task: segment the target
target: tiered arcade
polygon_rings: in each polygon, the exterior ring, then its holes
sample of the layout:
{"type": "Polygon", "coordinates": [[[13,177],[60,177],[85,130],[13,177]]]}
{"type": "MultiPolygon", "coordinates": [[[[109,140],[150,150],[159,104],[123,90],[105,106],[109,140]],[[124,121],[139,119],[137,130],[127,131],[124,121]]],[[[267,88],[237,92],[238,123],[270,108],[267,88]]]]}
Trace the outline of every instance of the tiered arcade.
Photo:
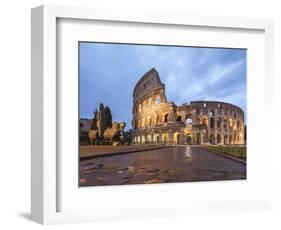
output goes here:
{"type": "Polygon", "coordinates": [[[165,86],[161,81],[158,72],[153,68],[144,75],[138,82],[135,87],[133,94],[133,118],[132,122],[133,132],[133,143],[138,144],[191,144],[204,144],[225,145],[244,144],[244,112],[238,107],[229,103],[214,101],[193,101],[189,104],[184,104],[180,106],[175,105],[174,102],[168,102],[165,93],[165,86]]]}

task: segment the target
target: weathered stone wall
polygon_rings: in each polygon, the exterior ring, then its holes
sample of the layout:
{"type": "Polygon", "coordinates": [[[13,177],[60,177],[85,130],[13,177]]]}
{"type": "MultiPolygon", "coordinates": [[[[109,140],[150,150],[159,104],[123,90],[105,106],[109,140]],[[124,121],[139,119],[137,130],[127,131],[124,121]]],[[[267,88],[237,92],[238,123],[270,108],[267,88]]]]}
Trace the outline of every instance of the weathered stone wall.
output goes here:
{"type": "Polygon", "coordinates": [[[189,104],[184,104],[180,106],[176,106],[173,102],[167,102],[165,94],[165,86],[161,81],[159,75],[155,69],[152,69],[144,75],[136,85],[133,95],[133,118],[132,122],[133,132],[133,142],[137,144],[154,143],[181,144],[191,143],[192,144],[219,144],[223,145],[236,144],[244,144],[244,112],[238,107],[229,103],[214,101],[193,101],[189,104]]]}

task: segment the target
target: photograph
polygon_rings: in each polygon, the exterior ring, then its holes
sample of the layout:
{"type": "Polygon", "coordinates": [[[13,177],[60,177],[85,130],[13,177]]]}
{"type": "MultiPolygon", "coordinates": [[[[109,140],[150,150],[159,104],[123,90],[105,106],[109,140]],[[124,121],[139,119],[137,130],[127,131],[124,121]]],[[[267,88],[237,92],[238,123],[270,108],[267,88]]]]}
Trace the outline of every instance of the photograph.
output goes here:
{"type": "Polygon", "coordinates": [[[79,144],[79,186],[98,186],[195,182],[238,180],[247,180],[247,49],[231,47],[204,47],[152,44],[107,43],[103,42],[79,41],[78,46],[78,62],[79,120],[77,125],[79,144]]]}

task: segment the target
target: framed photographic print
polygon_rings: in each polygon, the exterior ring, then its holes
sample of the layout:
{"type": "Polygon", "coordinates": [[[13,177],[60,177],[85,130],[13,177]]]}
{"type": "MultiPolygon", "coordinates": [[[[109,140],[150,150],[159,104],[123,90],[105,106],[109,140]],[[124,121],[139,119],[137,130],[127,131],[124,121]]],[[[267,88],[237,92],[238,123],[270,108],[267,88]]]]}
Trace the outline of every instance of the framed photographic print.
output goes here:
{"type": "Polygon", "coordinates": [[[271,207],[272,178],[270,164],[271,142],[270,135],[259,134],[273,132],[272,125],[262,126],[258,125],[266,119],[275,102],[271,89],[274,81],[272,68],[273,47],[272,34],[273,26],[271,20],[218,17],[204,17],[137,12],[105,11],[73,7],[53,6],[42,6],[32,10],[32,219],[43,224],[160,216],[183,215],[191,213],[219,212],[267,209],[271,207]]]}

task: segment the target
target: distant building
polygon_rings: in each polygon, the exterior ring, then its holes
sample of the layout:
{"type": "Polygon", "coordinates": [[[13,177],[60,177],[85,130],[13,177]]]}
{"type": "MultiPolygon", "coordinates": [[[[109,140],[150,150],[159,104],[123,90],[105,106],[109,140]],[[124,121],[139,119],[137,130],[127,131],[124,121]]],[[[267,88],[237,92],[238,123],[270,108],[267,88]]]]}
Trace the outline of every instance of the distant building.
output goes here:
{"type": "Polygon", "coordinates": [[[165,93],[165,86],[161,81],[158,73],[154,68],[149,71],[139,80],[134,89],[133,94],[133,118],[132,122],[133,134],[133,143],[138,144],[160,143],[161,144],[210,144],[219,145],[244,144],[244,113],[242,109],[237,106],[228,103],[216,101],[193,101],[189,104],[185,103],[178,107],[174,102],[168,102],[165,93]]]}
{"type": "Polygon", "coordinates": [[[80,131],[84,132],[88,132],[90,130],[92,122],[92,119],[82,118],[80,118],[80,131]]]}

